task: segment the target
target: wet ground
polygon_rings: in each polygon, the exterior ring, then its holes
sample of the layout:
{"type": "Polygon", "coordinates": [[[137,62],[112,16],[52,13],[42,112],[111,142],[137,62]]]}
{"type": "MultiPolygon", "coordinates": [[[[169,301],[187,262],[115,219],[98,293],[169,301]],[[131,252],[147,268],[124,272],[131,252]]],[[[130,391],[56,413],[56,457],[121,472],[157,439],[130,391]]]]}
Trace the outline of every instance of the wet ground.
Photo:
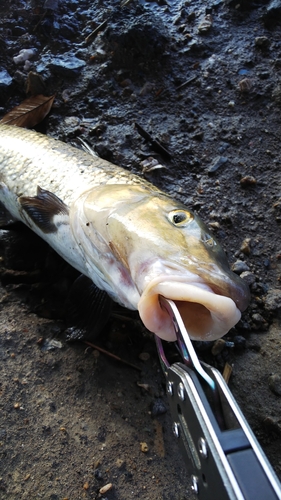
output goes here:
{"type": "MultiPolygon", "coordinates": [[[[196,346],[200,357],[222,370],[227,360],[233,367],[230,387],[276,472],[281,478],[280,421],[281,376],[280,359],[280,307],[281,237],[280,159],[281,49],[280,34],[281,2],[252,1],[130,1],[122,8],[119,1],[61,0],[32,1],[10,0],[0,5],[0,103],[2,116],[25,99],[29,90],[26,85],[30,71],[40,74],[43,82],[39,93],[56,96],[53,110],[37,129],[76,145],[79,137],[87,140],[100,156],[145,177],[198,212],[220,240],[235,271],[248,281],[252,294],[251,304],[238,325],[225,337],[229,341],[219,353],[213,344],[196,346]],[[144,138],[143,129],[162,146],[144,138]],[[151,156],[161,168],[151,169],[151,156]]],[[[172,434],[163,378],[152,338],[135,319],[113,319],[97,343],[140,369],[113,360],[82,343],[66,343],[63,299],[73,272],[38,242],[24,248],[15,262],[2,244],[1,330],[0,499],[26,499],[75,500],[87,498],[173,500],[192,499],[190,481],[172,434]],[[111,483],[113,488],[103,492],[99,489],[111,483]]]]}

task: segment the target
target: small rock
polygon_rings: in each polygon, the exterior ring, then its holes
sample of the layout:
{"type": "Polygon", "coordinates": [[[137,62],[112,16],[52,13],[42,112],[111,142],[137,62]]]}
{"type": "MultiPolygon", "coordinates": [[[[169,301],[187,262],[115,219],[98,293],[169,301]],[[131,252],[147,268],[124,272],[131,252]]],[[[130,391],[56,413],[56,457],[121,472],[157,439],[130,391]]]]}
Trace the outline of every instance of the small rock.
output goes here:
{"type": "Polygon", "coordinates": [[[263,49],[266,48],[268,48],[270,45],[270,40],[265,36],[260,36],[255,38],[255,46],[263,49]]]}
{"type": "Polygon", "coordinates": [[[26,77],[25,73],[19,70],[16,70],[13,76],[13,80],[20,85],[24,86],[25,85],[26,77]]]}
{"type": "Polygon", "coordinates": [[[10,86],[12,82],[12,78],[9,74],[5,69],[0,68],[0,88],[10,87],[8,86],[10,86]]]}
{"type": "Polygon", "coordinates": [[[154,84],[150,83],[151,82],[146,82],[143,86],[140,91],[140,95],[143,96],[148,94],[152,92],[154,88],[154,84]]]}
{"type": "Polygon", "coordinates": [[[244,78],[239,82],[238,86],[241,93],[247,93],[251,90],[253,85],[251,80],[248,78],[244,78]]]}
{"type": "Polygon", "coordinates": [[[150,354],[145,352],[143,352],[139,354],[139,359],[143,361],[148,361],[150,358],[150,354]]]}
{"type": "Polygon", "coordinates": [[[263,318],[261,314],[257,313],[255,313],[251,316],[254,323],[255,323],[259,326],[264,325],[266,322],[264,318],[263,318]]]}
{"type": "Polygon", "coordinates": [[[111,490],[113,486],[112,483],[109,483],[107,484],[101,488],[100,488],[99,492],[100,494],[104,494],[111,490]]]}
{"type": "Polygon", "coordinates": [[[120,469],[124,467],[125,465],[125,461],[123,459],[117,458],[115,463],[118,469],[120,469]]]}
{"type": "Polygon", "coordinates": [[[276,374],[274,374],[270,376],[268,380],[269,387],[273,393],[277,394],[277,395],[281,396],[281,379],[280,375],[276,374]]]}
{"type": "Polygon", "coordinates": [[[211,29],[213,22],[212,16],[209,14],[207,14],[202,22],[199,24],[198,29],[198,33],[203,34],[205,34],[211,29]]]}
{"type": "Polygon", "coordinates": [[[163,414],[167,412],[167,409],[163,401],[159,398],[158,397],[151,405],[151,415],[154,417],[163,414]]]}
{"type": "Polygon", "coordinates": [[[13,57],[13,60],[15,64],[21,64],[28,60],[36,55],[37,51],[35,48],[32,48],[28,49],[23,49],[20,51],[18,56],[13,57]]]}
{"type": "Polygon", "coordinates": [[[219,156],[220,157],[216,157],[213,162],[210,166],[207,171],[209,175],[211,175],[217,171],[220,167],[224,165],[228,162],[228,158],[227,157],[219,156]]]}
{"type": "Polygon", "coordinates": [[[249,255],[251,251],[250,245],[251,239],[249,238],[245,238],[242,243],[240,249],[240,251],[247,255],[249,255]]]}
{"type": "Polygon", "coordinates": [[[264,305],[266,310],[270,312],[276,312],[281,309],[281,290],[277,289],[271,289],[266,296],[264,305]]]}
{"type": "Polygon", "coordinates": [[[66,53],[61,56],[54,57],[47,65],[52,71],[66,77],[74,77],[80,74],[82,70],[86,64],[85,61],[78,58],[70,53],[66,53]]]}
{"type": "Polygon", "coordinates": [[[240,179],[240,184],[242,188],[245,188],[256,185],[257,181],[256,180],[253,176],[247,175],[240,179]]]}
{"type": "Polygon", "coordinates": [[[79,126],[80,125],[80,121],[79,117],[73,116],[69,116],[64,119],[64,121],[66,126],[74,128],[79,126]]]}
{"type": "Polygon", "coordinates": [[[143,453],[147,453],[149,449],[148,446],[146,442],[140,442],[140,448],[143,453]]]}
{"type": "Polygon", "coordinates": [[[62,342],[54,339],[44,339],[43,343],[41,345],[41,350],[44,352],[59,348],[60,350],[63,346],[62,342]]]}
{"type": "Polygon", "coordinates": [[[103,479],[103,475],[101,471],[99,471],[101,470],[97,468],[94,472],[94,475],[97,480],[101,481],[103,479]]]}
{"type": "Polygon", "coordinates": [[[248,266],[245,262],[241,260],[237,260],[232,266],[232,271],[239,275],[243,272],[248,271],[249,271],[249,267],[248,266]]]}
{"type": "Polygon", "coordinates": [[[255,275],[251,272],[250,271],[246,271],[242,273],[241,273],[240,277],[250,286],[251,285],[254,283],[255,283],[256,279],[255,275]]]}
{"type": "Polygon", "coordinates": [[[225,340],[221,339],[217,339],[219,340],[216,340],[212,348],[211,353],[215,356],[216,356],[221,353],[224,348],[226,343],[225,340]]]}

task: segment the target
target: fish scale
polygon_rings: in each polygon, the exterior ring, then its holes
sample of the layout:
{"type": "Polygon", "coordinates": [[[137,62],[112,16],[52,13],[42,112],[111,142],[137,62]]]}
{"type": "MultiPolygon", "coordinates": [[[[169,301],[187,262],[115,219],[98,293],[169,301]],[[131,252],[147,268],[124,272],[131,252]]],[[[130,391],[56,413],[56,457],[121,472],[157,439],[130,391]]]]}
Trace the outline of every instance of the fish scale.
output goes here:
{"type": "Polygon", "coordinates": [[[9,188],[19,196],[35,196],[38,185],[49,191],[53,192],[67,204],[71,204],[76,197],[78,193],[99,185],[111,183],[118,184],[141,184],[150,185],[148,182],[113,164],[55,139],[26,129],[0,124],[0,174],[3,183],[9,179],[9,188]]]}

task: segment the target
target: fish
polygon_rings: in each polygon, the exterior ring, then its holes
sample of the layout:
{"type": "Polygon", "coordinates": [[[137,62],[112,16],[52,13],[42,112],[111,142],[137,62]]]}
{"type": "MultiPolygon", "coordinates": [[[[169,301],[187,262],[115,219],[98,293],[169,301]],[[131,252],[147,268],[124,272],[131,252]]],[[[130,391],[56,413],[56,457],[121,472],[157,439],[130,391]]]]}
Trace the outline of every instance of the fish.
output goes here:
{"type": "Polygon", "coordinates": [[[161,306],[159,300],[160,295],[174,301],[179,310],[191,340],[214,340],[223,336],[240,320],[241,314],[248,306],[250,298],[248,284],[230,269],[224,250],[203,221],[187,207],[146,180],[127,170],[56,139],[33,131],[0,123],[0,198],[2,218],[21,221],[41,237],[65,260],[94,283],[100,289],[106,291],[114,301],[131,310],[138,310],[140,318],[147,329],[161,338],[170,341],[176,340],[171,318],[161,306]]]}

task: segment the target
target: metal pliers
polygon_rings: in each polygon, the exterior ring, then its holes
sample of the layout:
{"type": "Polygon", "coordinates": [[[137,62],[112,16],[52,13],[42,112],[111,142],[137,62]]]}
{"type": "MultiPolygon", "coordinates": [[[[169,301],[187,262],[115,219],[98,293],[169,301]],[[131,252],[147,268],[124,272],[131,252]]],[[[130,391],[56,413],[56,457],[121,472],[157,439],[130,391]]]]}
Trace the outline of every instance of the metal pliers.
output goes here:
{"type": "Polygon", "coordinates": [[[164,351],[164,344],[159,337],[155,337],[160,360],[166,379],[167,391],[173,422],[173,432],[179,443],[187,467],[191,473],[191,488],[200,500],[281,500],[281,486],[277,477],[223,378],[219,371],[209,365],[200,362],[196,354],[176,305],[173,301],[159,297],[161,307],[167,311],[172,320],[177,339],[176,344],[183,362],[177,362],[170,365],[164,351]]]}

